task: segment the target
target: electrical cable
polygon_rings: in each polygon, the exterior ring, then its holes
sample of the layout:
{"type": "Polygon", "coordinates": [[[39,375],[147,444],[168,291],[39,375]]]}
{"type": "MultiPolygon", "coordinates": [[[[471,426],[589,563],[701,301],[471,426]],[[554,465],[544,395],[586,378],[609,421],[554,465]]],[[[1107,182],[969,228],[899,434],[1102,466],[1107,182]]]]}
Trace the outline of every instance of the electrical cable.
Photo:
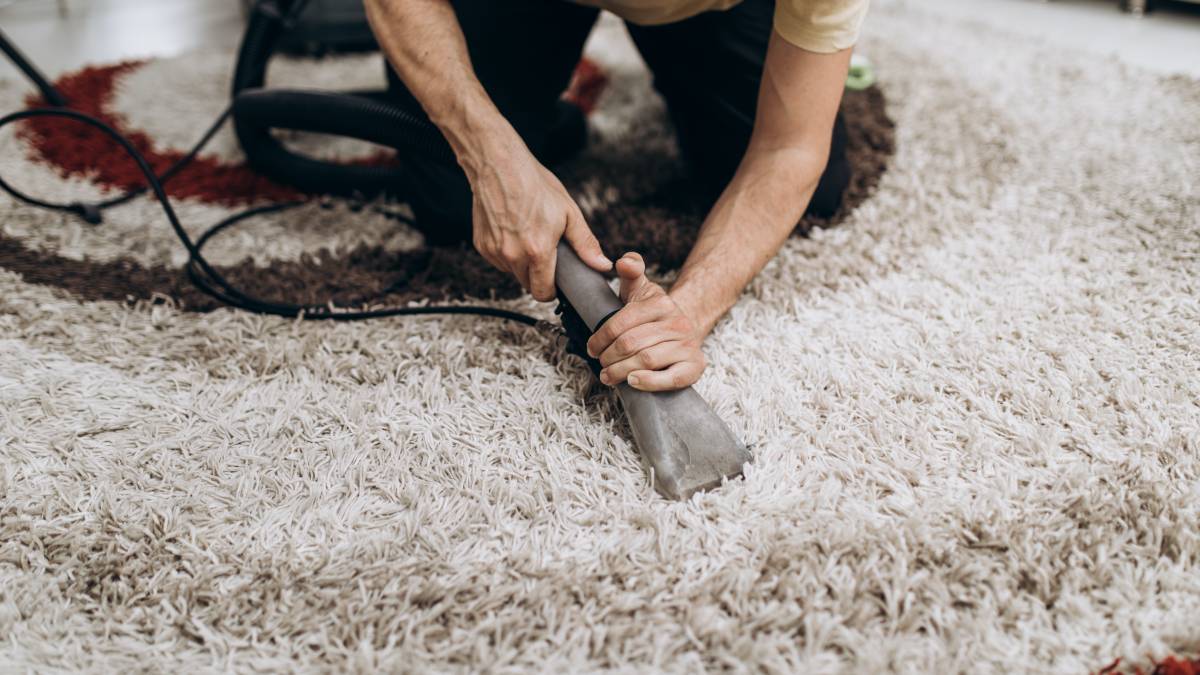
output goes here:
{"type": "Polygon", "coordinates": [[[7,56],[10,60],[34,85],[50,105],[64,107],[68,105],[68,101],[61,94],[46,78],[37,68],[7,37],[4,33],[0,30],[0,52],[7,56]]]}
{"type": "Polygon", "coordinates": [[[299,319],[345,321],[398,316],[440,314],[465,314],[495,317],[533,326],[540,324],[540,320],[518,312],[488,306],[448,305],[354,309],[336,307],[331,302],[324,305],[304,305],[261,299],[242,291],[225,279],[203,256],[202,247],[220,232],[251,217],[282,211],[309,203],[305,201],[284,202],[254,207],[228,217],[207,229],[194,242],[183,227],[165,191],[164,184],[192,161],[229,118],[232,110],[231,105],[214,121],[188,153],[175,162],[161,175],[156,175],[146,159],[126,137],[106,123],[88,114],[62,107],[38,108],[11,113],[0,119],[0,129],[23,119],[39,117],[52,117],[72,119],[96,128],[115,141],[136,164],[146,180],[146,185],[131,189],[115,197],[96,202],[54,203],[33,197],[19,190],[0,177],[0,188],[18,200],[40,208],[74,214],[93,224],[100,224],[103,209],[128,202],[149,190],[159,203],[170,225],[189,256],[185,269],[191,281],[201,290],[225,304],[252,312],[299,319]]]}

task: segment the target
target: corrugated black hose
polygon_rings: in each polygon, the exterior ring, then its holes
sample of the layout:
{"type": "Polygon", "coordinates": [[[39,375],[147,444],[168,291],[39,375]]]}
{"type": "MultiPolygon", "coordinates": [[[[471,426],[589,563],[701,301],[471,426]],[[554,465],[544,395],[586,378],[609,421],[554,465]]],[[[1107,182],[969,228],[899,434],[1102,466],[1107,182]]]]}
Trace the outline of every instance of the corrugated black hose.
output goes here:
{"type": "MultiPolygon", "coordinates": [[[[245,310],[287,317],[344,321],[404,315],[433,314],[468,314],[498,317],[533,326],[540,322],[532,316],[493,307],[456,305],[354,309],[336,307],[331,303],[320,305],[293,304],[255,297],[233,286],[202,255],[203,246],[216,234],[249,218],[301,206],[303,200],[254,207],[217,222],[194,241],[183,228],[162,185],[192,161],[230,117],[234,118],[237,135],[252,168],[306,192],[347,196],[374,196],[393,189],[400,183],[396,167],[347,166],[316,160],[290,151],[271,135],[271,128],[285,128],[357,138],[437,161],[455,161],[450,147],[435,126],[384,100],[383,93],[335,93],[319,91],[263,89],[266,67],[276,41],[304,5],[304,0],[263,0],[256,5],[241,47],[234,77],[234,102],[213,122],[189,152],[160,175],[155,174],[142,154],[119,132],[95,117],[61,106],[18,111],[0,118],[0,128],[26,118],[47,117],[70,119],[97,128],[121,146],[144,175],[147,184],[102,201],[54,203],[24,193],[0,177],[0,187],[18,200],[41,208],[72,213],[95,225],[101,223],[103,210],[129,201],[149,190],[159,202],[175,234],[190,255],[185,269],[195,285],[219,301],[245,310]]],[[[50,84],[33,80],[44,91],[50,84]]]]}
{"type": "Polygon", "coordinates": [[[19,120],[36,117],[55,117],[75,120],[98,129],[114,140],[135,162],[147,181],[147,186],[133,189],[114,198],[100,202],[54,203],[35,198],[22,192],[0,177],[0,187],[18,200],[42,208],[76,214],[91,223],[99,223],[103,209],[129,200],[148,189],[153,193],[177,237],[188,252],[189,258],[186,268],[189,277],[201,290],[230,305],[253,312],[296,318],[344,321],[405,315],[432,314],[470,314],[497,317],[531,325],[540,323],[536,318],[520,313],[493,307],[452,305],[384,308],[360,310],[336,307],[331,303],[323,305],[301,305],[258,298],[240,290],[225,279],[202,255],[202,247],[215,235],[227,228],[250,217],[293,208],[307,202],[292,201],[255,207],[226,218],[209,228],[195,242],[185,231],[163,187],[163,182],[193,159],[229,115],[229,110],[224,111],[195,146],[160,177],[156,175],[143,155],[120,133],[104,122],[89,115],[66,108],[39,108],[12,113],[0,118],[0,129],[19,120]]]}

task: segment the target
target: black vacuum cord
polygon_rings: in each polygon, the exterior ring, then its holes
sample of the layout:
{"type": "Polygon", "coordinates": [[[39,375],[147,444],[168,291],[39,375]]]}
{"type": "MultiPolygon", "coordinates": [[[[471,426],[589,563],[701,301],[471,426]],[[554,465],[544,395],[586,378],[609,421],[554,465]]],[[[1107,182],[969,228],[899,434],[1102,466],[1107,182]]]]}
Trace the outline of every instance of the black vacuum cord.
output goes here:
{"type": "Polygon", "coordinates": [[[42,208],[75,214],[92,224],[100,224],[102,210],[130,201],[148,190],[152,191],[176,235],[189,254],[186,270],[191,281],[204,292],[224,303],[247,311],[300,319],[347,321],[395,316],[429,314],[468,314],[502,318],[533,326],[541,323],[538,319],[521,313],[487,306],[450,305],[405,307],[353,310],[336,307],[331,303],[324,305],[300,305],[257,298],[238,289],[222,276],[202,255],[202,248],[212,237],[231,226],[251,217],[290,209],[308,203],[303,201],[284,202],[251,208],[233,215],[213,225],[194,241],[183,228],[162,185],[193,160],[229,117],[231,108],[227,108],[210,126],[194,146],[160,176],[156,175],[143,155],[119,132],[97,118],[68,108],[54,107],[15,112],[0,118],[0,128],[23,119],[38,117],[52,117],[72,119],[99,129],[116,142],[135,161],[146,180],[146,185],[98,202],[53,203],[24,194],[0,177],[0,188],[18,200],[42,208]]]}

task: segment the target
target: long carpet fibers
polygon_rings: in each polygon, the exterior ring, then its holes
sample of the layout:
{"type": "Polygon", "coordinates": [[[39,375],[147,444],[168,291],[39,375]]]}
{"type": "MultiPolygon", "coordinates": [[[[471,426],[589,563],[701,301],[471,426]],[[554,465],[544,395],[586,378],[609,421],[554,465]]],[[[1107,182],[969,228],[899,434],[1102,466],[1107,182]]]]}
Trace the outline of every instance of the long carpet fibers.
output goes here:
{"type": "MultiPolygon", "coordinates": [[[[874,191],[836,226],[791,239],[706,344],[711,365],[698,388],[757,455],[745,478],[685,503],[667,503],[649,489],[613,399],[550,332],[456,317],[316,326],[221,310],[198,315],[162,302],[86,301],[0,268],[0,667],[37,670],[621,671],[912,672],[1076,672],[1200,652],[1200,184],[1200,82],[1165,79],[970,25],[888,7],[872,14],[861,48],[875,62],[895,132],[895,152],[874,191]]],[[[589,51],[611,77],[593,120],[598,140],[577,168],[579,200],[592,215],[643,197],[626,176],[668,176],[674,160],[659,106],[619,32],[606,25],[589,51]]],[[[179,266],[181,257],[151,203],[129,204],[96,229],[0,199],[3,235],[63,257],[179,266]]],[[[295,219],[263,222],[213,245],[220,262],[294,260],[325,247],[344,252],[364,243],[405,251],[417,236],[375,209],[336,205],[295,219]]],[[[180,148],[223,101],[228,61],[198,58],[151,63],[124,79],[116,103],[149,136],[180,148]]],[[[17,136],[0,139],[5,178],[40,194],[97,194],[98,186],[39,161],[17,136]]],[[[201,226],[232,207],[193,199],[180,202],[184,220],[201,226]]],[[[0,84],[0,109],[20,107],[24,86],[0,84]]],[[[495,299],[496,305],[550,315],[527,296],[495,299]]]]}

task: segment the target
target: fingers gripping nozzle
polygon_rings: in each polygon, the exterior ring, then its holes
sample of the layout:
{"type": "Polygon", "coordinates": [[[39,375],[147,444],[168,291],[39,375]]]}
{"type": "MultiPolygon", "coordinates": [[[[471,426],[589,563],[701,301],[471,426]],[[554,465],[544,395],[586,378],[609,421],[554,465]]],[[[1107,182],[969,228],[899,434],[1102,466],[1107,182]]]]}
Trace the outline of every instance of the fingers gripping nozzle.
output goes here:
{"type": "MultiPolygon", "coordinates": [[[[752,459],[749,452],[692,387],[670,392],[644,392],[622,383],[615,388],[627,416],[644,465],[652,475],[656,490],[671,499],[686,499],[696,492],[719,486],[726,479],[740,475],[745,464],[752,459]]],[[[586,341],[600,325],[623,306],[603,276],[583,263],[566,242],[559,242],[555,277],[560,299],[560,312],[568,338],[568,349],[584,357],[595,374],[599,372],[600,363],[586,355],[586,341]]]]}

